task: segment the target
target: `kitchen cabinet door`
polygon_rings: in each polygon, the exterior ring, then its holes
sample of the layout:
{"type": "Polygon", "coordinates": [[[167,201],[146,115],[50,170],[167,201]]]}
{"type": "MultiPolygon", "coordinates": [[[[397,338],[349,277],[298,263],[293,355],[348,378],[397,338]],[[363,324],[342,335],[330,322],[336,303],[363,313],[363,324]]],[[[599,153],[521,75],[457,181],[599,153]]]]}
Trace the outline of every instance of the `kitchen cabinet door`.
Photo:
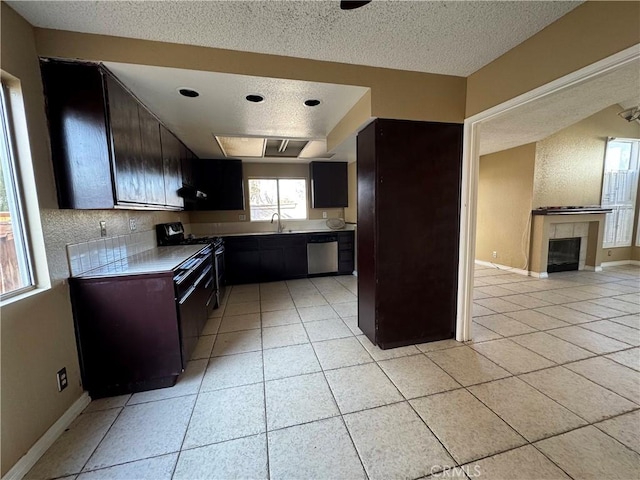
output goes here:
{"type": "Polygon", "coordinates": [[[274,247],[276,248],[260,249],[260,281],[273,281],[282,280],[285,276],[284,252],[283,248],[274,247]]]}
{"type": "Polygon", "coordinates": [[[139,114],[142,156],[144,164],[145,191],[146,203],[156,205],[166,205],[164,169],[160,133],[160,124],[158,120],[141,105],[139,107],[139,114]]]}
{"type": "Polygon", "coordinates": [[[252,236],[238,236],[236,237],[225,237],[225,263],[227,282],[232,285],[236,284],[260,282],[260,253],[258,239],[252,236]]]}
{"type": "Polygon", "coordinates": [[[185,204],[183,200],[178,194],[178,190],[182,187],[182,177],[180,153],[180,144],[176,137],[163,126],[160,126],[160,136],[162,152],[164,179],[164,186],[166,198],[166,206],[181,207],[185,204]]]}
{"type": "Polygon", "coordinates": [[[341,274],[350,274],[355,270],[354,261],[354,232],[350,231],[346,232],[338,232],[338,272],[341,274]]]}
{"type": "Polygon", "coordinates": [[[193,152],[186,147],[185,150],[181,157],[182,179],[182,184],[190,186],[195,186],[196,182],[194,178],[194,163],[197,158],[193,152]]]}
{"type": "Polygon", "coordinates": [[[199,189],[207,193],[209,199],[205,202],[201,202],[198,206],[199,210],[244,210],[244,185],[242,164],[241,160],[229,159],[201,159],[198,161],[197,184],[199,189]]]}
{"type": "Polygon", "coordinates": [[[286,278],[301,278],[306,277],[308,272],[307,263],[307,235],[303,234],[290,234],[285,236],[283,241],[284,255],[284,274],[286,278]]]}
{"type": "Polygon", "coordinates": [[[346,162],[310,162],[310,176],[312,196],[312,208],[339,208],[348,206],[348,170],[346,162]]]}
{"type": "Polygon", "coordinates": [[[93,398],[97,398],[158,388],[172,386],[182,370],[181,342],[172,273],[125,276],[112,278],[70,279],[70,286],[83,386],[93,398]]]}
{"type": "Polygon", "coordinates": [[[118,203],[122,202],[129,203],[146,203],[145,168],[142,152],[138,107],[138,103],[121,85],[112,75],[106,75],[113,161],[115,174],[116,198],[118,203]]]}
{"type": "Polygon", "coordinates": [[[110,151],[106,141],[108,134],[107,117],[105,111],[103,75],[97,67],[42,59],[41,69],[52,156],[59,207],[69,209],[112,209],[114,205],[110,151]]]}

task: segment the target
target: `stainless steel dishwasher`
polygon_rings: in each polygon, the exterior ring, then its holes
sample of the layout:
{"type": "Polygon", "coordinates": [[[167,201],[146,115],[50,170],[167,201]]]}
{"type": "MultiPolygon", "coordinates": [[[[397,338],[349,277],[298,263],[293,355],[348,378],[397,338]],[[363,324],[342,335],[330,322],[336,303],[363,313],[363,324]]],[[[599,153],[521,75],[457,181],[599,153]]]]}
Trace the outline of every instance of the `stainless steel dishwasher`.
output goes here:
{"type": "Polygon", "coordinates": [[[307,248],[308,274],[334,273],[338,273],[338,239],[336,234],[330,233],[318,233],[314,234],[309,234],[307,240],[307,248]]]}

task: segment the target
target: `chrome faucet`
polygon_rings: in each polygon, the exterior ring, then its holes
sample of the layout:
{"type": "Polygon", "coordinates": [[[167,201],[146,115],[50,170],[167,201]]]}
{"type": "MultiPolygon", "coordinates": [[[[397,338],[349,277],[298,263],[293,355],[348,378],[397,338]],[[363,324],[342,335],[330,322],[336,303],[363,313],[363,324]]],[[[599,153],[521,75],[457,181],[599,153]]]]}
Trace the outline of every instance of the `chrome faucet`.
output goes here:
{"type": "Polygon", "coordinates": [[[277,231],[278,233],[282,233],[284,227],[281,223],[279,212],[278,214],[277,212],[273,214],[271,218],[271,224],[273,224],[274,218],[275,216],[279,217],[277,219],[277,231]]]}

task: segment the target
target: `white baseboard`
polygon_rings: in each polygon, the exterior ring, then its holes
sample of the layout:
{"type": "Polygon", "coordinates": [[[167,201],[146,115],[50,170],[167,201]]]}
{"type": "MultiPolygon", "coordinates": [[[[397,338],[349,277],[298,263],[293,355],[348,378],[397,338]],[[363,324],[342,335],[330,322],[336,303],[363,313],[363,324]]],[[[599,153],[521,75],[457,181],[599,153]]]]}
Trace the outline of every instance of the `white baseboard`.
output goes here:
{"type": "Polygon", "coordinates": [[[475,260],[476,264],[484,266],[501,270],[506,270],[518,274],[526,276],[530,275],[534,272],[529,272],[529,271],[504,265],[499,264],[485,261],[475,260]]]}
{"type": "Polygon", "coordinates": [[[1,480],[20,480],[24,477],[65,430],[82,412],[89,404],[92,401],[87,392],[84,392],[81,397],[72,404],[65,412],[39,439],[28,451],[25,455],[21,457],[18,461],[5,475],[1,480]]]}
{"type": "Polygon", "coordinates": [[[614,266],[629,265],[635,265],[640,266],[640,261],[634,260],[622,260],[620,261],[602,262],[601,266],[604,267],[614,266]]]}
{"type": "Polygon", "coordinates": [[[548,278],[549,276],[548,272],[529,272],[532,277],[544,279],[548,278]]]}

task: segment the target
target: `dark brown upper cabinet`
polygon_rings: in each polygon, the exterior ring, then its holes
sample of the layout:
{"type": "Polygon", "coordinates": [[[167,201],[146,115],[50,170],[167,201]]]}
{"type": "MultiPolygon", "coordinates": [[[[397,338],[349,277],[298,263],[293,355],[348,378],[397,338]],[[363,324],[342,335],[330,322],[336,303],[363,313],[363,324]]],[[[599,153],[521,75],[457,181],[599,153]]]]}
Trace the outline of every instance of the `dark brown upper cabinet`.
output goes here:
{"type": "Polygon", "coordinates": [[[358,272],[358,326],[368,338],[383,349],[450,338],[454,336],[456,314],[463,126],[459,124],[378,119],[362,130],[357,136],[358,192],[357,268],[358,272]]]}
{"type": "Polygon", "coordinates": [[[178,195],[178,190],[183,187],[182,171],[181,142],[167,129],[162,125],[160,127],[160,141],[162,153],[164,178],[164,186],[166,198],[166,204],[170,206],[181,207],[185,206],[183,198],[178,195]]]}
{"type": "MultiPolygon", "coordinates": [[[[140,125],[142,153],[142,167],[144,171],[146,203],[154,205],[172,205],[168,200],[169,192],[166,191],[167,180],[171,178],[166,178],[162,150],[160,129],[162,128],[157,119],[140,104],[138,108],[140,125]]],[[[177,179],[180,180],[180,172],[178,172],[177,179]]],[[[173,172],[166,172],[170,175],[173,172]]]]}
{"type": "Polygon", "coordinates": [[[196,182],[197,188],[207,194],[207,201],[199,201],[196,208],[199,210],[244,210],[245,201],[244,196],[244,185],[242,161],[234,159],[201,159],[195,162],[197,179],[196,182]]]}
{"type": "MultiPolygon", "coordinates": [[[[182,158],[188,156],[179,152],[168,160],[164,158],[160,122],[103,66],[91,63],[42,59],[41,66],[53,162],[60,208],[87,209],[131,208],[166,209],[176,210],[183,207],[182,199],[177,197],[177,191],[182,185],[182,158]]],[[[181,149],[188,150],[167,130],[181,149]]]]}
{"type": "Polygon", "coordinates": [[[314,161],[310,163],[310,176],[312,203],[312,208],[339,208],[348,206],[348,164],[345,162],[332,162],[314,161]]]}

